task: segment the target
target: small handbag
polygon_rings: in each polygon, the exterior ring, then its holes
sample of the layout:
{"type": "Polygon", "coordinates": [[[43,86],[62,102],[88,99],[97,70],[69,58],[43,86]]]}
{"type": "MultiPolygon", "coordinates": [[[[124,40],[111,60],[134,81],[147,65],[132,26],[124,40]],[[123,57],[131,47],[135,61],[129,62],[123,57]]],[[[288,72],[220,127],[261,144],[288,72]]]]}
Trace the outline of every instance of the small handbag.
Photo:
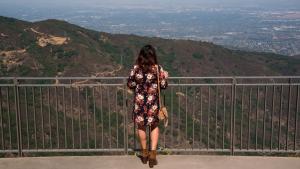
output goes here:
{"type": "Polygon", "coordinates": [[[157,71],[158,87],[158,92],[159,98],[158,96],[159,101],[159,105],[160,109],[159,108],[158,116],[159,120],[164,120],[164,127],[167,127],[168,123],[168,114],[166,106],[162,105],[161,99],[160,96],[160,83],[159,78],[160,72],[158,67],[156,64],[157,71]]]}

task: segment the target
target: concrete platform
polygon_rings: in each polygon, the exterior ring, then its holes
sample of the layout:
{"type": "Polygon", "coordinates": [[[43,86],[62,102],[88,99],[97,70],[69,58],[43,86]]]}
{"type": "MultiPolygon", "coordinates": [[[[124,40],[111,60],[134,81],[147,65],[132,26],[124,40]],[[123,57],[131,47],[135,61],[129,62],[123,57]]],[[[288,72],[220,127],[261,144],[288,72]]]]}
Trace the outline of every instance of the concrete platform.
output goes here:
{"type": "MultiPolygon", "coordinates": [[[[162,169],[261,169],[300,169],[300,158],[294,157],[277,157],[255,156],[227,156],[193,155],[157,155],[158,164],[153,168],[162,169]]],[[[0,169],[136,169],[149,168],[148,164],[142,164],[139,158],[133,155],[127,155],[123,156],[67,156],[45,157],[34,157],[12,158],[0,158],[0,169]]]]}

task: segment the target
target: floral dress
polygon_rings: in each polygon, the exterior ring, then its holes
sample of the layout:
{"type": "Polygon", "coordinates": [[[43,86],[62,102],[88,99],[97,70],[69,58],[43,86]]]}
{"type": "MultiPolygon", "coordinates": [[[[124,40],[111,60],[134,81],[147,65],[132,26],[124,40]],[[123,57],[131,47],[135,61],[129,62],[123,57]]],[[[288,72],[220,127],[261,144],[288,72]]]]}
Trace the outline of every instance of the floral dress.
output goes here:
{"type": "MultiPolygon", "coordinates": [[[[159,107],[158,92],[157,69],[154,65],[151,67],[151,71],[147,72],[143,72],[142,68],[138,65],[134,65],[130,72],[130,74],[127,80],[127,85],[129,88],[134,90],[134,98],[133,113],[132,120],[139,125],[149,125],[153,126],[158,125],[159,121],[158,116],[159,107]]],[[[168,85],[167,79],[168,77],[168,72],[166,71],[159,64],[160,78],[160,89],[166,89],[168,85]]]]}

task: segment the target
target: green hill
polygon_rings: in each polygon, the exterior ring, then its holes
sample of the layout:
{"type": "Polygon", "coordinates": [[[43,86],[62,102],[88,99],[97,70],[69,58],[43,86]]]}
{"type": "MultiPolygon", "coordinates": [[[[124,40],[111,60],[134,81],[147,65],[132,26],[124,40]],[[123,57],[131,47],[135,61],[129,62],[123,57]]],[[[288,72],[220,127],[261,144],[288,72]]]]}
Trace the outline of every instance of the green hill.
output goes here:
{"type": "Polygon", "coordinates": [[[266,53],[247,52],[230,50],[211,43],[187,40],[177,40],[138,36],[134,35],[112,34],[90,30],[71,24],[67,22],[53,19],[33,23],[5,17],[0,17],[0,52],[1,76],[69,76],[127,76],[128,71],[142,46],[149,43],[155,46],[158,52],[159,61],[169,72],[171,76],[193,76],[250,75],[300,75],[300,61],[299,57],[291,57],[266,53]]]}

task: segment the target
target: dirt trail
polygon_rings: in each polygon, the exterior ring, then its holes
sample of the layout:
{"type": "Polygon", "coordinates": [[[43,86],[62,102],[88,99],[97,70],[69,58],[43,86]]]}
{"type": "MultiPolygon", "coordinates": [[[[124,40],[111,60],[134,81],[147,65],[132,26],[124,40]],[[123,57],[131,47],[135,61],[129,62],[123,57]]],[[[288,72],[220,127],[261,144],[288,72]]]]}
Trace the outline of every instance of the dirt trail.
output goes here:
{"type": "MultiPolygon", "coordinates": [[[[96,73],[91,76],[92,77],[96,77],[103,76],[101,77],[108,76],[114,76],[117,74],[115,73],[119,71],[124,67],[121,65],[117,65],[119,66],[115,69],[111,71],[99,72],[96,73]]],[[[78,81],[71,84],[75,86],[78,84],[82,84],[87,82],[91,80],[94,80],[92,79],[85,79],[87,80],[78,81]]],[[[59,84],[59,80],[57,80],[56,79],[55,84],[59,84]]],[[[100,82],[95,82],[98,83],[100,82]]]]}
{"type": "Polygon", "coordinates": [[[39,35],[37,38],[39,46],[44,47],[48,45],[46,44],[59,45],[67,44],[70,39],[69,37],[64,37],[49,35],[38,31],[32,28],[30,28],[32,32],[33,32],[39,35]]]}

